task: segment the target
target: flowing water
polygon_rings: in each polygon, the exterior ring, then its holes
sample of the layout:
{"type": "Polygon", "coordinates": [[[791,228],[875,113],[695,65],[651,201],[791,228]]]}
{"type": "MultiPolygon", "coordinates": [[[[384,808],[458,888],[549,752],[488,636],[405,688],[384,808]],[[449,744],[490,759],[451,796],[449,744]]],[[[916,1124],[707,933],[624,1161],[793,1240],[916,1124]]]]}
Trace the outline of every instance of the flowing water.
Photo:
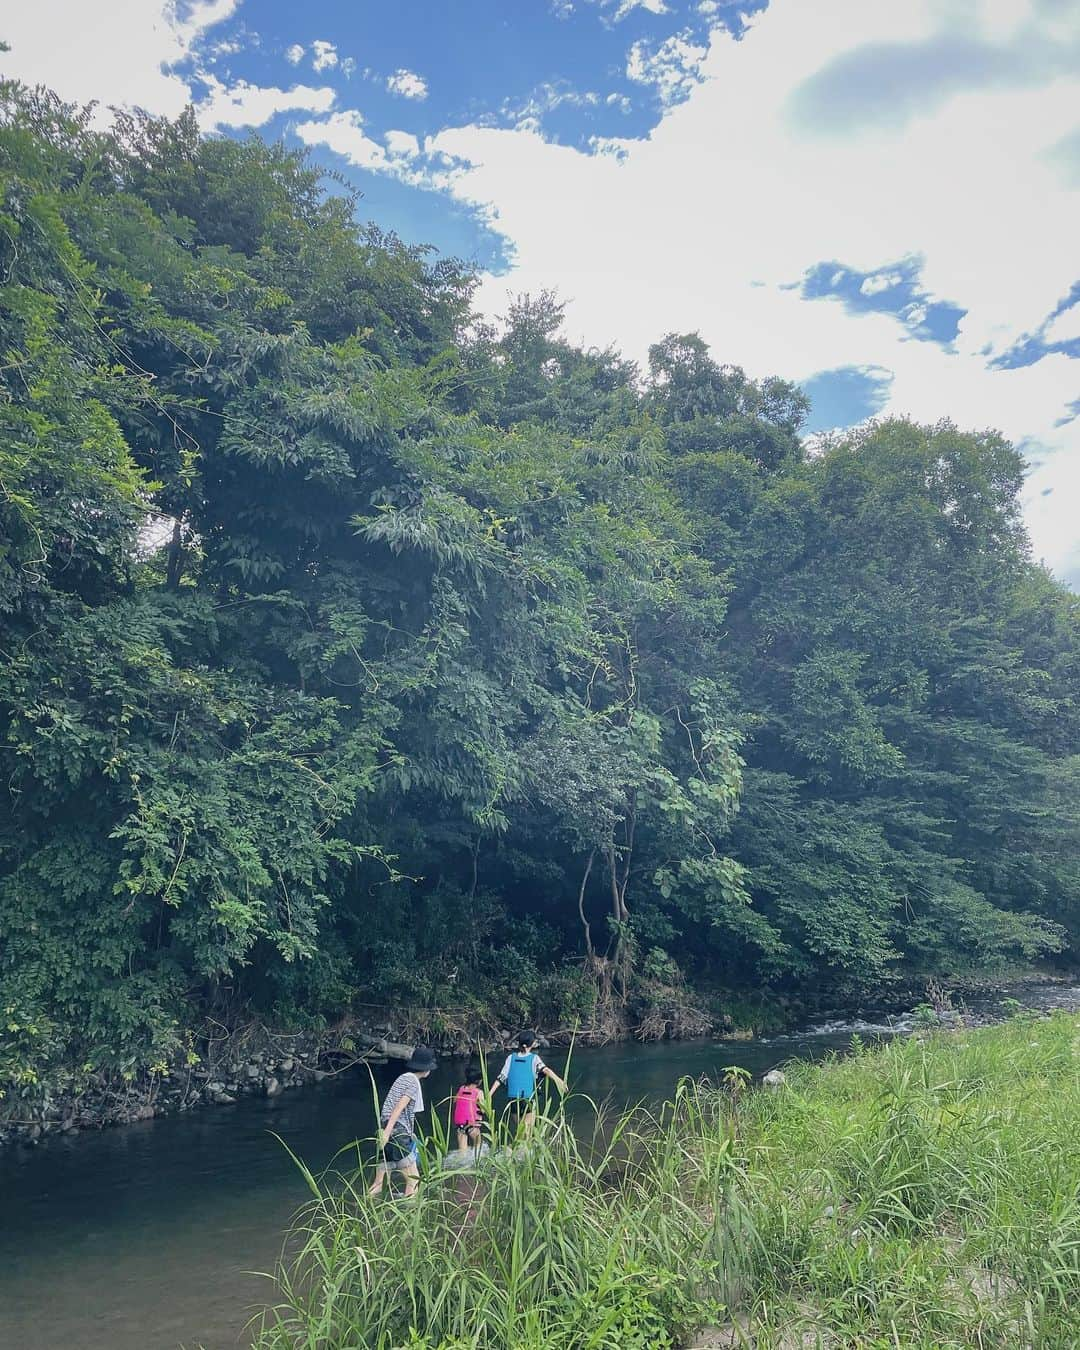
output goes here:
{"type": "MultiPolygon", "coordinates": [[[[358,1071],[311,1089],[85,1135],[55,1137],[33,1150],[17,1148],[0,1155],[0,1349],[7,1350],[238,1350],[246,1344],[245,1324],[257,1306],[273,1296],[270,1284],[254,1272],[273,1270],[291,1214],[307,1199],[304,1184],[277,1136],[317,1171],[351,1140],[373,1132],[372,1088],[367,1073],[358,1071]]],[[[758,1075],[792,1058],[814,1058],[849,1047],[853,1033],[868,1038],[910,1030],[910,1020],[833,1021],[790,1035],[755,1041],[704,1041],[642,1045],[630,1043],[574,1052],[570,1089],[620,1104],[665,1098],[682,1075],[718,1077],[725,1066],[736,1063],[758,1075]]],[[[1080,987],[1040,986],[1011,991],[1028,1006],[1080,1008],[1080,987]]],[[[450,1091],[456,1066],[452,1061],[424,1082],[427,1099],[436,1103],[450,1091]]],[[[395,1070],[377,1069],[379,1091],[384,1090],[395,1070]]],[[[561,1070],[566,1053],[553,1051],[546,1058],[561,1070]]]]}

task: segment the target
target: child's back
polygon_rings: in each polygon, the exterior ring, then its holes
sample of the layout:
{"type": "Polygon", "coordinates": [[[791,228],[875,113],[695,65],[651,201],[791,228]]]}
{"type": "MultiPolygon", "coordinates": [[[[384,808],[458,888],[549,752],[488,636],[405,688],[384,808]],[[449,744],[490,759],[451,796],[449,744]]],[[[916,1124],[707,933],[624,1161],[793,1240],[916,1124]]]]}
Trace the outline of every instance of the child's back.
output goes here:
{"type": "Polygon", "coordinates": [[[481,1091],[479,1086],[473,1083],[467,1083],[459,1087],[455,1096],[453,1110],[453,1124],[459,1128],[463,1128],[480,1125],[481,1121],[480,1103],[481,1097],[481,1091]]]}

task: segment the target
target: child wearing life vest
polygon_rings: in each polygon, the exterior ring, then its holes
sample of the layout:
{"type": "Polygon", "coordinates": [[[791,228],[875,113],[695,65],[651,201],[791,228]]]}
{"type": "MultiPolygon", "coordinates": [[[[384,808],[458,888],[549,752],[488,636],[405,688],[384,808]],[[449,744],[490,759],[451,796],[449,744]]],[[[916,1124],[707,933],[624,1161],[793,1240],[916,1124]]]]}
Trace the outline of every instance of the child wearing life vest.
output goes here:
{"type": "Polygon", "coordinates": [[[535,1049],[538,1039],[536,1031],[528,1028],[519,1034],[517,1050],[508,1055],[494,1086],[502,1085],[506,1090],[510,1115],[513,1123],[524,1126],[526,1134],[530,1131],[535,1118],[535,1098],[539,1080],[542,1075],[555,1083],[561,1092],[566,1092],[566,1082],[542,1061],[535,1049]]]}
{"type": "Polygon", "coordinates": [[[458,1088],[453,1101],[452,1122],[457,1131],[457,1143],[460,1152],[466,1152],[468,1148],[478,1148],[481,1142],[481,1127],[483,1119],[482,1101],[483,1093],[483,1067],[476,1061],[470,1061],[465,1074],[465,1081],[458,1088]]]}

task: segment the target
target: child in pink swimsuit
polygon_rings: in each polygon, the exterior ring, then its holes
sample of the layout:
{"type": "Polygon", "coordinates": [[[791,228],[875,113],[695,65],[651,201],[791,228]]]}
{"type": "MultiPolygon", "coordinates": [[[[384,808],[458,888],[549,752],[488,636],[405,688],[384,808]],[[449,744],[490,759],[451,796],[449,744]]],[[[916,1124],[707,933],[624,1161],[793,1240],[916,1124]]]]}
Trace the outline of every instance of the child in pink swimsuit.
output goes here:
{"type": "Polygon", "coordinates": [[[465,1152],[469,1147],[478,1148],[481,1141],[483,1082],[483,1069],[477,1062],[471,1062],[466,1071],[464,1083],[458,1088],[454,1098],[452,1117],[452,1122],[457,1131],[458,1151],[465,1152]]]}

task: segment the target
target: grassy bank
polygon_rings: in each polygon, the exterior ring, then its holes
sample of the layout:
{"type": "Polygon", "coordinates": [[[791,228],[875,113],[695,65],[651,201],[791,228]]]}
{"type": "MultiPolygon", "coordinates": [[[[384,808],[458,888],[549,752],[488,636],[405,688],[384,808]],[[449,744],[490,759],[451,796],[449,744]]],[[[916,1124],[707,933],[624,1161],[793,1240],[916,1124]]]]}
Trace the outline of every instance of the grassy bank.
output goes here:
{"type": "Polygon", "coordinates": [[[749,1093],[684,1085],[659,1113],[592,1114],[592,1129],[548,1123],[525,1159],[488,1165],[472,1177],[432,1175],[414,1204],[368,1202],[359,1176],[338,1179],[313,1201],[297,1234],[304,1248],[280,1277],[277,1307],[265,1317],[259,1350],[390,1350],[394,1347],[434,1350],[654,1350],[678,1346],[999,1347],[1065,1350],[1080,1343],[1080,1018],[1061,1016],[895,1042],[817,1067],[793,1065],[782,1089],[749,1093]]]}

